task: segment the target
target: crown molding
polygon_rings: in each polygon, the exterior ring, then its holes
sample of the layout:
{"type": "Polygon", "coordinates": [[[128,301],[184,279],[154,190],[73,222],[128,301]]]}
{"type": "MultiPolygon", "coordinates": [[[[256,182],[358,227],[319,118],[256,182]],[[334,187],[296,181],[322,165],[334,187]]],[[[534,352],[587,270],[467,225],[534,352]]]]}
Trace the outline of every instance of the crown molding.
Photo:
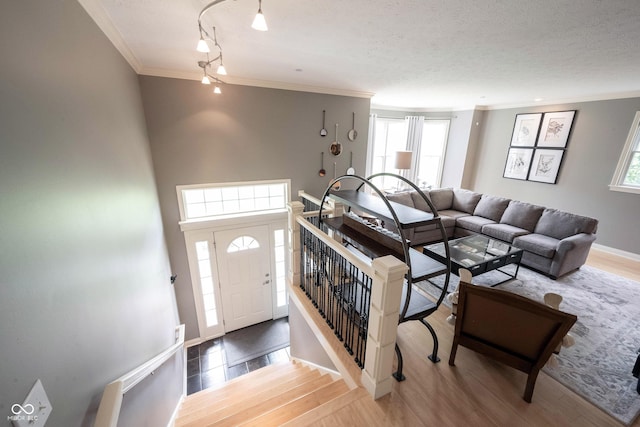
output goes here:
{"type": "Polygon", "coordinates": [[[137,74],[140,74],[140,70],[143,68],[140,62],[127,45],[122,35],[115,26],[110,16],[98,0],[78,0],[78,1],[88,14],[129,64],[137,74]]]}
{"type": "MultiPolygon", "coordinates": [[[[239,78],[230,76],[223,76],[224,82],[228,84],[258,87],[295,91],[323,94],[352,97],[371,99],[375,93],[345,89],[331,88],[282,82],[239,78]]],[[[158,77],[173,78],[200,81],[202,77],[202,73],[198,71],[180,71],[156,68],[144,68],[138,74],[158,77]]]]}
{"type": "Polygon", "coordinates": [[[487,110],[498,110],[518,108],[544,107],[549,106],[553,106],[561,104],[570,104],[586,102],[601,101],[620,99],[635,98],[640,97],[640,91],[631,91],[627,92],[621,92],[605,94],[578,96],[580,97],[561,98],[545,100],[538,102],[533,101],[526,103],[504,104],[501,105],[487,106],[483,109],[487,110]]]}

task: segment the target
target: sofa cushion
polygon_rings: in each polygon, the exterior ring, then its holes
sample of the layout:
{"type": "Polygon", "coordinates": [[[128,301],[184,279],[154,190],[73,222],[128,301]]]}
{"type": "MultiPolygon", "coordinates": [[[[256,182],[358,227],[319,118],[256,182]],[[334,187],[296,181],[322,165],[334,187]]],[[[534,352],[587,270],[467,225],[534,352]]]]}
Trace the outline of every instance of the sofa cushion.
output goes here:
{"type": "Polygon", "coordinates": [[[465,212],[469,214],[472,214],[482,196],[482,195],[469,190],[461,189],[453,189],[453,199],[451,208],[454,210],[465,212]]]}
{"type": "Polygon", "coordinates": [[[438,211],[442,210],[451,209],[453,201],[453,188],[442,188],[440,189],[429,190],[429,195],[430,199],[438,211]]]}
{"type": "MultiPolygon", "coordinates": [[[[427,212],[431,212],[431,208],[430,207],[420,194],[416,191],[412,191],[411,194],[415,208],[427,212]]],[[[426,195],[428,199],[429,197],[429,193],[428,191],[423,193],[426,195]]]]}
{"type": "Polygon", "coordinates": [[[534,205],[527,203],[511,200],[500,220],[500,223],[509,225],[529,231],[529,232],[533,232],[539,219],[541,216],[544,209],[543,207],[534,205]]]}
{"type": "Polygon", "coordinates": [[[496,222],[488,218],[480,216],[472,215],[460,217],[456,220],[456,226],[468,230],[478,233],[482,233],[482,227],[488,224],[495,224],[496,222]]]}
{"type": "Polygon", "coordinates": [[[406,206],[413,207],[414,207],[413,199],[412,198],[410,192],[402,192],[398,193],[394,193],[386,194],[387,199],[390,201],[398,203],[406,206]]]}
{"type": "Polygon", "coordinates": [[[495,222],[499,222],[510,201],[509,199],[485,195],[483,195],[476,206],[473,215],[479,216],[493,220],[495,222]]]}
{"type": "Polygon", "coordinates": [[[537,254],[546,258],[552,258],[554,257],[559,240],[550,236],[534,233],[517,237],[513,240],[513,245],[523,250],[537,254]]]}
{"type": "Polygon", "coordinates": [[[498,223],[494,224],[489,224],[482,227],[482,233],[490,237],[496,238],[500,240],[508,242],[512,242],[516,237],[530,233],[528,230],[511,225],[507,224],[498,223]]]}
{"type": "Polygon", "coordinates": [[[469,214],[465,212],[450,209],[446,209],[438,212],[440,216],[444,220],[445,217],[448,217],[454,219],[454,221],[461,217],[468,216],[469,216],[469,214]]]}
{"type": "MultiPolygon", "coordinates": [[[[440,216],[443,227],[447,228],[451,228],[455,227],[456,223],[456,219],[452,217],[448,216],[440,216]]],[[[438,224],[429,224],[427,225],[419,226],[415,228],[415,232],[422,232],[434,230],[439,230],[438,224]]]]}
{"type": "Polygon", "coordinates": [[[564,212],[553,209],[545,208],[533,232],[553,237],[560,240],[573,235],[581,233],[592,234],[596,232],[598,221],[592,218],[582,216],[564,212]]]}

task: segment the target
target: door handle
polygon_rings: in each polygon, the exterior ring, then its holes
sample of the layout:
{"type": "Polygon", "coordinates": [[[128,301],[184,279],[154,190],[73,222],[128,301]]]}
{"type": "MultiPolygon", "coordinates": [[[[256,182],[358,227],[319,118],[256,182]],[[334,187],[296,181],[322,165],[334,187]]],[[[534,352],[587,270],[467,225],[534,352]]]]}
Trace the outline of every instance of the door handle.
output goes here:
{"type": "Polygon", "coordinates": [[[267,281],[263,282],[263,285],[269,284],[270,282],[270,280],[265,280],[267,281]]]}

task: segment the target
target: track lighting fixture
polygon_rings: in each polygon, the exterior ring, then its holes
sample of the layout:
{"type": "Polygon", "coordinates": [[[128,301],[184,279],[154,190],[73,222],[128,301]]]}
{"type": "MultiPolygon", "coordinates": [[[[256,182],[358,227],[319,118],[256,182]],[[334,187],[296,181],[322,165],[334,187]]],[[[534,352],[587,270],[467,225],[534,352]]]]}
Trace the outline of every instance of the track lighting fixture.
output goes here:
{"type": "Polygon", "coordinates": [[[261,7],[261,0],[259,0],[259,8],[257,13],[252,24],[252,28],[259,31],[267,31],[268,29],[261,7]]]}
{"type": "MultiPolygon", "coordinates": [[[[214,88],[214,93],[218,94],[222,92],[218,83],[225,83],[216,77],[210,75],[207,69],[212,69],[214,64],[219,61],[216,70],[216,75],[228,75],[224,66],[222,58],[222,49],[217,40],[216,33],[216,28],[212,26],[213,32],[213,37],[211,37],[202,24],[202,19],[205,13],[214,6],[226,0],[215,0],[203,8],[198,17],[198,26],[200,38],[197,44],[197,51],[205,53],[207,57],[206,61],[199,61],[198,66],[203,69],[203,73],[202,84],[210,85],[212,80],[217,83],[214,88]],[[214,47],[218,49],[218,54],[215,58],[211,59],[209,55],[211,49],[208,42],[212,42],[214,47]]],[[[259,31],[267,31],[268,29],[261,7],[261,0],[259,0],[259,8],[251,27],[259,31]]]]}

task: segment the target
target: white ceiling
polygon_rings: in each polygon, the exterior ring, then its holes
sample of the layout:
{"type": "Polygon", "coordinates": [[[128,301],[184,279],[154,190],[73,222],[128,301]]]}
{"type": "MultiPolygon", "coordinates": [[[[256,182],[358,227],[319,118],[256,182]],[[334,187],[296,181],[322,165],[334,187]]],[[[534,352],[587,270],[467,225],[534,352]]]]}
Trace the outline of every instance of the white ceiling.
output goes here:
{"type": "MultiPolygon", "coordinates": [[[[270,30],[264,33],[252,30],[250,26],[258,6],[258,0],[228,0],[213,7],[204,15],[203,22],[208,31],[215,25],[230,83],[359,96],[374,95],[373,105],[412,110],[463,109],[478,106],[493,108],[535,104],[534,98],[542,98],[541,104],[636,96],[640,95],[640,1],[636,0],[322,0],[264,0],[262,6],[270,30]]],[[[196,79],[202,78],[196,61],[204,59],[195,49],[199,36],[197,22],[199,13],[211,1],[205,0],[79,0],[98,24],[139,74],[196,79]]]]}

